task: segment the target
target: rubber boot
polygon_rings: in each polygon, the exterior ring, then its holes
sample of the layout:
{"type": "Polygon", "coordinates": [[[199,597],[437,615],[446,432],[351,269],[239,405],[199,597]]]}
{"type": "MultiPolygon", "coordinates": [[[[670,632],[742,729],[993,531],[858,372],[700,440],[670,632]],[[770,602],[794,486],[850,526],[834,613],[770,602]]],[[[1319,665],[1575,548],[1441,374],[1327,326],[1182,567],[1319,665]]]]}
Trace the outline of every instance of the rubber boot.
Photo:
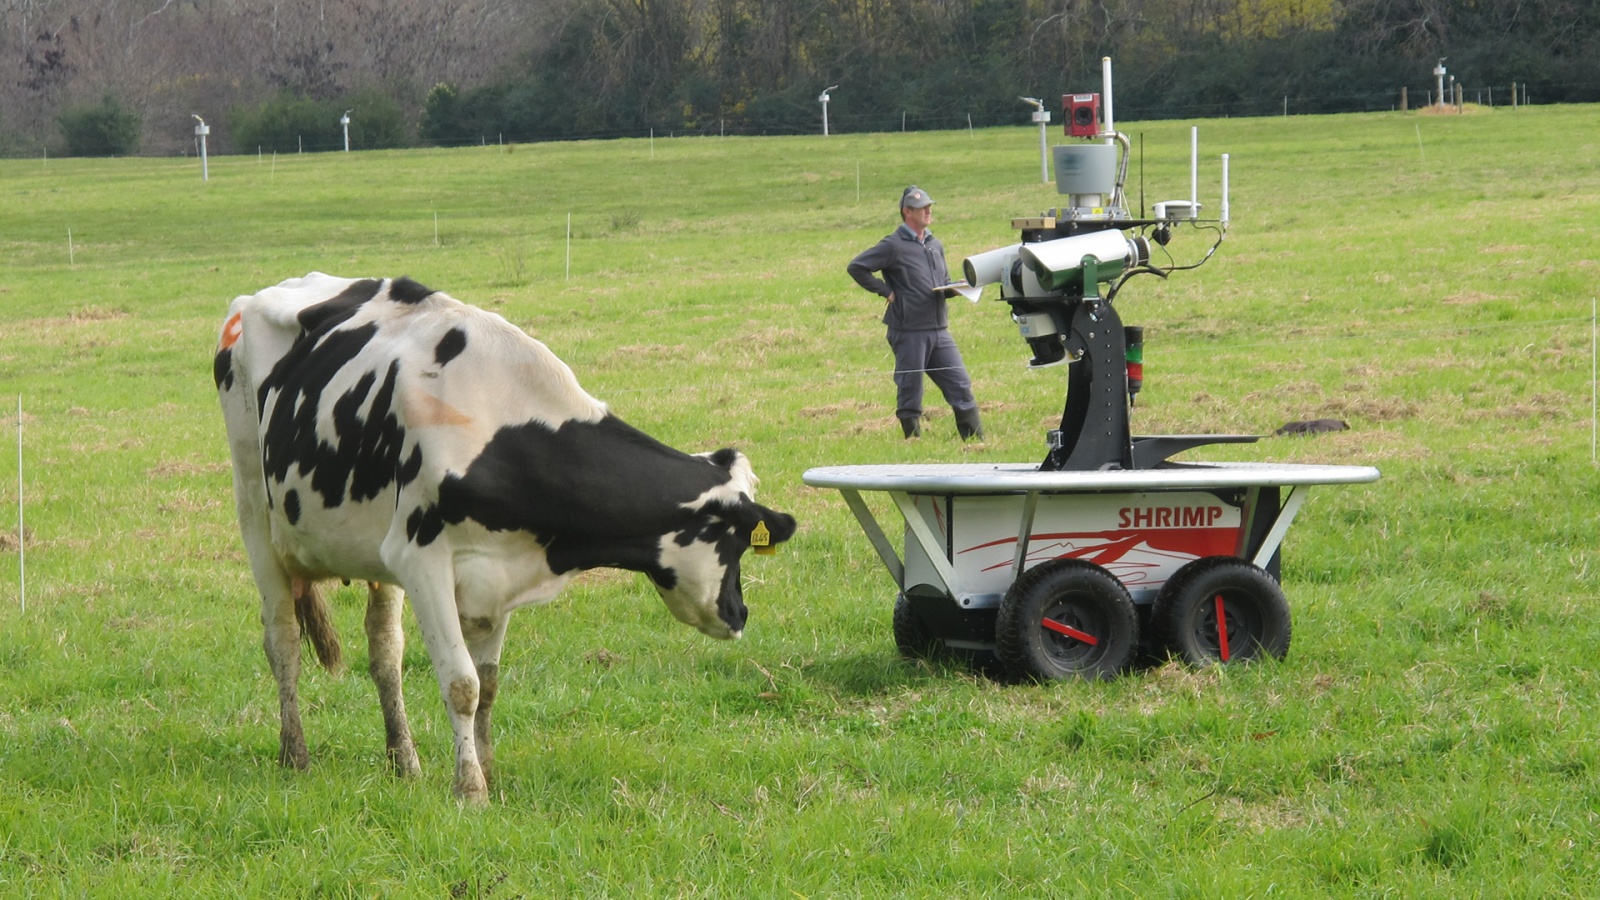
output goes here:
{"type": "Polygon", "coordinates": [[[979,411],[977,407],[965,410],[954,410],[955,420],[960,438],[965,441],[975,438],[980,441],[984,440],[984,435],[981,423],[979,411]]]}
{"type": "Polygon", "coordinates": [[[921,416],[915,417],[902,417],[900,421],[905,439],[920,437],[921,431],[921,416]]]}

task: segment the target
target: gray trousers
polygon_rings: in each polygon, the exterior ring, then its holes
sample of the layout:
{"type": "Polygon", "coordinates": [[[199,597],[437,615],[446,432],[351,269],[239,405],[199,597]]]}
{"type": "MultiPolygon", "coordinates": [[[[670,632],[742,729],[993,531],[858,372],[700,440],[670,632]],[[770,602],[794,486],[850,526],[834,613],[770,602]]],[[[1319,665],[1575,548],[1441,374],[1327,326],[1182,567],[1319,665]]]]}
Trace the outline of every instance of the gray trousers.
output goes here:
{"type": "Polygon", "coordinates": [[[920,418],[923,410],[923,375],[927,375],[941,391],[946,402],[955,410],[968,410],[976,407],[970,379],[957,346],[947,329],[904,331],[889,329],[886,337],[895,357],[894,379],[897,386],[897,418],[920,418]]]}

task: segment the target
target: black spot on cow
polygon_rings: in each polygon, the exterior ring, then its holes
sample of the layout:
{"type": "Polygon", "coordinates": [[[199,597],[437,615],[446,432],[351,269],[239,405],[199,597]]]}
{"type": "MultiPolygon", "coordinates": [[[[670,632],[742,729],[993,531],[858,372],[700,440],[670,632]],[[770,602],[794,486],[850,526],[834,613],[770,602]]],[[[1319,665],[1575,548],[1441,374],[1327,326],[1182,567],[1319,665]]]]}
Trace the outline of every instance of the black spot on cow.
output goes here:
{"type": "Polygon", "coordinates": [[[232,360],[232,349],[223,349],[215,355],[213,363],[213,374],[216,387],[220,390],[227,390],[232,388],[233,383],[232,360]]]}
{"type": "Polygon", "coordinates": [[[381,288],[382,282],[375,279],[364,279],[355,282],[335,297],[307,307],[298,314],[297,319],[304,332],[310,333],[334,328],[348,319],[364,304],[372,299],[381,288]]]}
{"type": "Polygon", "coordinates": [[[401,365],[394,359],[384,372],[367,371],[325,410],[324,390],[342,368],[349,365],[372,338],[377,326],[368,325],[331,332],[316,340],[302,340],[282,359],[264,384],[260,407],[266,409],[268,396],[276,392],[276,400],[264,425],[263,460],[266,475],[281,484],[292,470],[307,478],[328,509],[340,506],[345,499],[369,501],[391,486],[403,486],[417,477],[421,468],[421,448],[413,445],[409,457],[402,458],[407,437],[396,412],[396,390],[401,365]],[[330,421],[334,433],[331,442],[318,432],[319,417],[330,421]]]}
{"type": "Polygon", "coordinates": [[[534,534],[603,537],[670,534],[689,527],[694,515],[680,505],[729,480],[728,470],[660,443],[610,414],[594,424],[568,420],[555,430],[535,421],[501,428],[462,475],[448,474],[440,483],[438,504],[445,521],[455,525],[469,517],[492,530],[523,530],[534,534]]]}
{"type": "Polygon", "coordinates": [[[292,525],[297,524],[301,513],[301,506],[297,491],[291,489],[285,493],[283,501],[283,511],[288,523],[292,525]]]}
{"type": "Polygon", "coordinates": [[[317,336],[303,336],[275,366],[259,387],[258,408],[265,416],[269,397],[276,392],[277,401],[269,420],[264,421],[263,460],[267,475],[279,482],[285,478],[291,464],[304,460],[302,472],[309,473],[319,443],[316,427],[323,389],[345,366],[349,365],[377,333],[376,325],[368,325],[317,336]]]}
{"type": "Polygon", "coordinates": [[[558,536],[548,541],[546,548],[546,560],[552,571],[559,575],[570,571],[606,567],[619,568],[643,573],[663,589],[670,590],[677,585],[678,578],[674,569],[659,564],[659,537],[652,535],[605,538],[576,536],[558,536]]]}
{"type": "Polygon", "coordinates": [[[413,448],[416,466],[400,462],[406,435],[393,409],[400,365],[397,359],[391,363],[383,382],[373,394],[365,415],[361,410],[376,374],[368,372],[355,387],[335,403],[333,421],[337,437],[332,456],[327,455],[325,442],[319,447],[323,451],[313,483],[326,497],[348,494],[352,500],[362,501],[374,498],[390,485],[398,483],[403,471],[420,469],[420,450],[413,448]]]}
{"type": "Polygon", "coordinates": [[[435,291],[409,278],[404,276],[391,282],[389,292],[389,298],[396,302],[404,304],[415,304],[420,302],[435,293],[435,291]]]}
{"type": "Polygon", "coordinates": [[[436,346],[434,354],[436,363],[442,368],[465,350],[467,343],[466,332],[460,328],[451,328],[439,342],[436,346]]]}
{"type": "Polygon", "coordinates": [[[436,507],[430,505],[427,509],[419,508],[413,510],[407,519],[407,531],[408,539],[419,546],[428,546],[442,533],[444,523],[436,507]]]}
{"type": "Polygon", "coordinates": [[[413,451],[399,469],[397,477],[398,486],[403,487],[409,484],[417,478],[421,471],[423,460],[422,448],[420,443],[413,447],[413,451]]]}

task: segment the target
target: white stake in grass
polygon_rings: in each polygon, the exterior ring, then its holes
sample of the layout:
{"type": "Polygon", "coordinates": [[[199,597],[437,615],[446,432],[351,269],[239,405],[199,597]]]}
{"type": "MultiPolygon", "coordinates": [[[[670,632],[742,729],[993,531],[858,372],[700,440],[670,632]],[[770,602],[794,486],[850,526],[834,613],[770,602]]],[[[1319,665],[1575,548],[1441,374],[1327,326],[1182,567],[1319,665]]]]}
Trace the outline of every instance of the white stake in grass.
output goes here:
{"type": "Polygon", "coordinates": [[[17,451],[18,491],[17,497],[18,509],[17,531],[19,566],[19,598],[21,611],[25,613],[26,603],[25,558],[25,531],[23,489],[23,407],[21,395],[19,395],[17,406],[17,451]]]}

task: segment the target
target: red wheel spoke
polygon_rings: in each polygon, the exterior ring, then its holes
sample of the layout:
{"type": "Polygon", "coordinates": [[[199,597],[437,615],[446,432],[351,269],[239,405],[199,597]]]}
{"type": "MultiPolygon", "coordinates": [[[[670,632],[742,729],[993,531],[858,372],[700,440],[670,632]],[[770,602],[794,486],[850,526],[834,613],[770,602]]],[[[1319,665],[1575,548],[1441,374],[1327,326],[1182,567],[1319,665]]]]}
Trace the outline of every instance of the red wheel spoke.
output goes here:
{"type": "Polygon", "coordinates": [[[1097,646],[1099,642],[1096,637],[1080,630],[1048,618],[1043,618],[1040,623],[1047,629],[1082,642],[1092,646],[1097,646]]]}
{"type": "Polygon", "coordinates": [[[1219,593],[1215,598],[1215,607],[1220,658],[1222,662],[1228,662],[1230,658],[1230,651],[1226,626],[1225,609],[1223,596],[1219,593]]]}

